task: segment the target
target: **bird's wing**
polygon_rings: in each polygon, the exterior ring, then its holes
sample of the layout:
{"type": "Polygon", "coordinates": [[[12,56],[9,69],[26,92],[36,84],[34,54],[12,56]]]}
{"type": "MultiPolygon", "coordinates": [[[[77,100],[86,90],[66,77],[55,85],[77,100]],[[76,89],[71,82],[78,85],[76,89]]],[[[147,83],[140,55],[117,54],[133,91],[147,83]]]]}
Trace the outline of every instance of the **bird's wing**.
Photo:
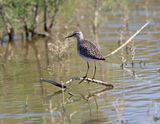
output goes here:
{"type": "Polygon", "coordinates": [[[85,40],[84,42],[80,43],[79,48],[80,54],[89,58],[94,59],[105,60],[96,46],[91,42],[85,40]]]}

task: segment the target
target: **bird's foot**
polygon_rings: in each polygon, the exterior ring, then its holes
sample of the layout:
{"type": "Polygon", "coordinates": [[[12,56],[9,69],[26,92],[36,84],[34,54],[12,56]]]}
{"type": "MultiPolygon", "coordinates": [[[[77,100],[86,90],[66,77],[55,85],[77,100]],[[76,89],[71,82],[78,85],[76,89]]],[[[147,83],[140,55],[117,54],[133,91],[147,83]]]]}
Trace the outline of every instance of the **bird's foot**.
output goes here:
{"type": "Polygon", "coordinates": [[[95,77],[92,77],[91,81],[87,82],[90,83],[88,82],[93,82],[94,79],[95,81],[95,77]]]}
{"type": "Polygon", "coordinates": [[[79,84],[83,82],[86,78],[88,76],[84,76],[83,78],[79,83],[79,84]]]}

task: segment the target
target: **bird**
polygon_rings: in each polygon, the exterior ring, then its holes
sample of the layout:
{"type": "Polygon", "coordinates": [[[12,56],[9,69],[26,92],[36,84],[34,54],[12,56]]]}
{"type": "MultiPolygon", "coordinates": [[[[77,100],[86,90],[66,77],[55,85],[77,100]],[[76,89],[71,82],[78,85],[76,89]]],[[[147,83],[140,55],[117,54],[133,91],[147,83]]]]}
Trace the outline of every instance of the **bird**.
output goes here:
{"type": "Polygon", "coordinates": [[[99,50],[93,42],[89,41],[84,39],[83,33],[80,31],[74,31],[72,34],[64,38],[67,39],[72,37],[76,38],[77,42],[77,52],[81,58],[85,61],[86,61],[87,65],[87,69],[86,73],[83,77],[83,80],[80,81],[80,83],[86,79],[88,74],[89,68],[89,62],[94,61],[94,71],[93,75],[92,80],[95,79],[96,71],[96,61],[106,61],[106,59],[104,58],[99,50]]]}

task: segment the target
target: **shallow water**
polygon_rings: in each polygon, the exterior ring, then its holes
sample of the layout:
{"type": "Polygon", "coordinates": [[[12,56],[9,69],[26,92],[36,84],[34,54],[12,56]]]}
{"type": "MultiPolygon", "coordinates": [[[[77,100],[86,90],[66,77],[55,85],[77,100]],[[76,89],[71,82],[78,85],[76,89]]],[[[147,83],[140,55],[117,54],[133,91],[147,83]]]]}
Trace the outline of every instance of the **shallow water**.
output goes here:
{"type": "MultiPolygon", "coordinates": [[[[78,84],[77,80],[68,85],[69,89],[65,92],[55,93],[60,90],[60,89],[48,83],[41,83],[40,78],[50,79],[58,82],[63,83],[71,77],[80,77],[84,75],[86,70],[86,63],[77,56],[76,51],[76,45],[72,38],[71,45],[68,50],[70,51],[68,56],[62,59],[49,53],[49,65],[47,62],[44,46],[44,39],[35,40],[33,43],[29,43],[28,52],[27,51],[27,47],[23,47],[23,43],[18,42],[8,54],[7,59],[5,59],[1,54],[0,69],[0,124],[19,124],[23,123],[32,124],[37,124],[42,123],[47,124],[51,123],[54,124],[69,123],[76,124],[74,123],[91,124],[156,124],[160,123],[160,92],[160,52],[159,31],[160,27],[159,20],[159,5],[155,2],[151,2],[148,7],[149,16],[152,20],[149,26],[140,33],[129,46],[135,50],[126,55],[126,50],[121,51],[109,58],[107,63],[101,62],[97,63],[97,68],[96,79],[106,81],[114,86],[114,88],[109,90],[104,91],[100,94],[98,94],[88,100],[84,99],[84,97],[92,93],[103,89],[103,87],[97,84],[85,83],[78,84]],[[122,56],[127,60],[127,64],[123,70],[120,66],[122,56]],[[134,58],[134,68],[131,64],[131,53],[134,58]],[[70,98],[68,93],[72,93],[74,95],[70,98]]],[[[99,32],[98,32],[100,48],[103,55],[106,55],[118,47],[118,41],[120,38],[120,30],[123,23],[121,11],[114,14],[108,13],[104,13],[104,15],[108,16],[108,21],[101,26],[99,32]]],[[[146,22],[146,10],[139,5],[143,5],[143,1],[131,1],[132,3],[130,13],[129,32],[124,32],[124,41],[126,40],[138,29],[146,22]]],[[[91,64],[89,75],[91,78],[93,71],[93,64],[91,64]]],[[[6,45],[0,49],[2,53],[6,50],[6,45]]],[[[84,35],[92,40],[91,36],[86,36],[87,34],[84,35]]]]}

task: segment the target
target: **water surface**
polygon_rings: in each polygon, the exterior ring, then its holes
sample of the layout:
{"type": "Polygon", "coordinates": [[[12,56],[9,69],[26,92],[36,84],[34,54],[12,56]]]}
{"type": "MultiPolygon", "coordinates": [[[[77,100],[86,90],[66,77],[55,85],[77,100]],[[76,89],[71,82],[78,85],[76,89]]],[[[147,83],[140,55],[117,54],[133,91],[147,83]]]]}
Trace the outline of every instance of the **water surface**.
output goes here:
{"type": "MultiPolygon", "coordinates": [[[[66,92],[54,94],[60,89],[48,83],[40,83],[40,78],[50,79],[64,84],[70,77],[80,77],[84,75],[86,70],[86,63],[82,60],[79,57],[76,53],[76,42],[72,38],[71,44],[65,56],[63,57],[49,53],[49,64],[48,64],[45,53],[44,42],[45,39],[38,39],[33,42],[28,44],[29,47],[23,47],[23,42],[18,42],[8,54],[5,60],[3,54],[5,52],[7,45],[1,46],[0,71],[0,123],[5,124],[15,124],[28,123],[37,124],[42,123],[47,124],[51,123],[54,124],[69,123],[76,124],[74,123],[91,124],[156,124],[160,123],[160,115],[159,111],[160,105],[160,58],[160,44],[159,40],[160,38],[159,31],[160,27],[159,20],[159,5],[153,1],[148,6],[148,18],[146,15],[146,10],[140,6],[143,5],[143,1],[135,1],[131,0],[129,5],[131,6],[129,18],[130,16],[128,31],[123,31],[123,40],[125,41],[130,36],[146,22],[147,18],[152,20],[149,26],[142,31],[133,41],[128,47],[132,49],[127,54],[125,48],[113,56],[108,59],[108,63],[101,62],[97,63],[97,68],[96,79],[106,81],[114,86],[112,90],[107,90],[97,96],[92,97],[88,100],[83,97],[104,88],[102,86],[90,83],[84,83],[78,84],[77,80],[68,85],[69,87],[69,92],[75,95],[69,99],[70,95],[66,92]],[[126,60],[127,64],[123,70],[121,66],[122,59],[126,60]],[[132,68],[132,59],[135,65],[132,68]]],[[[103,15],[108,17],[108,19],[100,28],[98,33],[99,39],[99,43],[102,54],[106,55],[118,47],[118,42],[120,38],[120,33],[123,26],[123,19],[122,17],[123,13],[118,11],[114,14],[110,13],[103,13],[103,15]]],[[[90,40],[94,38],[86,33],[85,29],[81,29],[85,31],[85,36],[90,40]]],[[[93,74],[93,64],[91,64],[91,68],[89,74],[90,78],[93,74]]]]}

